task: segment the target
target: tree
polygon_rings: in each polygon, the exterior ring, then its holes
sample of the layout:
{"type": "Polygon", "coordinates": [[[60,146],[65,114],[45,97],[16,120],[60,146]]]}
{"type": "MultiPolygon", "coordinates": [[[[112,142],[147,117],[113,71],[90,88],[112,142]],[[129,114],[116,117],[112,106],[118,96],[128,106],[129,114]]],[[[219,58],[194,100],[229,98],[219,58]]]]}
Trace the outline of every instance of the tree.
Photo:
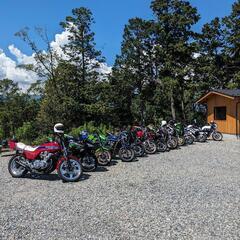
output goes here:
{"type": "Polygon", "coordinates": [[[237,0],[233,5],[231,14],[223,19],[224,29],[225,40],[226,46],[224,50],[224,53],[229,56],[229,60],[227,65],[227,69],[228,75],[230,82],[230,86],[239,88],[240,86],[240,0],[237,0]]]}
{"type": "Polygon", "coordinates": [[[199,16],[196,8],[192,7],[188,1],[180,0],[155,0],[150,4],[156,18],[155,20],[156,52],[156,64],[160,77],[159,81],[169,94],[172,118],[176,120],[176,102],[175,98],[179,94],[175,94],[180,91],[183,115],[185,110],[184,105],[184,90],[185,74],[187,69],[189,70],[188,66],[192,59],[195,50],[193,41],[196,35],[192,30],[192,26],[198,22],[199,16]]]}
{"type": "MultiPolygon", "coordinates": [[[[120,85],[119,87],[115,87],[115,91],[120,91],[125,90],[124,91],[125,94],[121,97],[121,103],[126,102],[126,110],[133,113],[131,118],[136,118],[140,120],[144,125],[146,114],[146,105],[148,100],[152,94],[151,90],[148,91],[150,84],[153,88],[155,84],[154,65],[152,59],[153,57],[154,47],[152,25],[152,21],[148,21],[138,18],[129,20],[129,24],[125,27],[121,51],[121,55],[118,57],[113,70],[113,77],[116,78],[115,85],[120,85]]],[[[119,92],[118,96],[122,94],[119,92]]],[[[115,99],[119,101],[120,99],[115,99]]]]}
{"type": "Polygon", "coordinates": [[[0,80],[0,128],[2,129],[4,137],[5,138],[15,134],[17,128],[21,127],[25,121],[31,121],[35,120],[37,113],[39,109],[39,101],[26,94],[21,92],[16,83],[11,80],[7,79],[2,79],[4,80],[0,80]]]}

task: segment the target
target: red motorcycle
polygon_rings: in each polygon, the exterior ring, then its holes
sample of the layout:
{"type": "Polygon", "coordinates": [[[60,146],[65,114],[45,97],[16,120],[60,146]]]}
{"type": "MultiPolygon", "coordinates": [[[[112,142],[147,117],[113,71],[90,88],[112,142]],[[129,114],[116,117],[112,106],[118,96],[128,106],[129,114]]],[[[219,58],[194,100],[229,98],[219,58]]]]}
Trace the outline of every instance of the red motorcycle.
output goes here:
{"type": "MultiPolygon", "coordinates": [[[[82,167],[79,159],[73,156],[69,155],[68,151],[64,143],[62,135],[58,134],[58,141],[47,143],[36,147],[28,146],[22,143],[16,143],[16,153],[10,160],[8,166],[9,173],[16,178],[24,177],[28,172],[32,173],[43,174],[49,174],[56,169],[60,178],[64,181],[69,182],[74,182],[79,180],[82,174],[82,167]]],[[[60,124],[56,124],[54,128],[54,133],[62,133],[56,126],[60,124]]]]}

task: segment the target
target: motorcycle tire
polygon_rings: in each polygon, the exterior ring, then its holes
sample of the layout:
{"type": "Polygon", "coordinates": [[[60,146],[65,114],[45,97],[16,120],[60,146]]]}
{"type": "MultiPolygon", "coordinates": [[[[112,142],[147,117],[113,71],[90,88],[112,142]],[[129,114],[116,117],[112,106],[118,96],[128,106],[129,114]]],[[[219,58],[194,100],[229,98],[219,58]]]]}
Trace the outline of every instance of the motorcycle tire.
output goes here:
{"type": "Polygon", "coordinates": [[[18,160],[23,156],[17,155],[13,156],[9,161],[8,166],[8,170],[12,177],[16,178],[20,178],[25,176],[27,174],[28,170],[24,167],[17,163],[17,159],[18,160]]]}
{"type": "Polygon", "coordinates": [[[205,134],[201,134],[197,137],[197,141],[201,143],[203,143],[207,141],[207,135],[205,134]]]}
{"type": "Polygon", "coordinates": [[[69,163],[66,161],[62,161],[59,166],[57,172],[58,172],[58,176],[65,182],[75,182],[80,180],[82,174],[83,168],[82,170],[81,162],[75,159],[68,159],[69,163]],[[68,169],[68,165],[70,162],[71,168],[74,168],[74,170],[70,170],[68,169]]]}
{"type": "Polygon", "coordinates": [[[130,148],[120,148],[119,150],[119,154],[118,154],[120,159],[124,162],[129,162],[133,161],[133,160],[135,156],[134,150],[130,148]]]}
{"type": "Polygon", "coordinates": [[[180,146],[184,146],[186,142],[186,140],[184,136],[179,136],[178,139],[178,145],[180,146]]]}
{"type": "Polygon", "coordinates": [[[96,170],[98,162],[96,156],[88,155],[90,156],[85,156],[81,159],[82,167],[83,171],[86,172],[92,172],[96,170]]]}
{"type": "Polygon", "coordinates": [[[101,166],[106,166],[110,164],[112,157],[110,152],[108,151],[98,151],[96,155],[98,163],[101,166]]]}
{"type": "Polygon", "coordinates": [[[157,150],[159,152],[166,152],[168,147],[166,146],[168,145],[163,142],[159,141],[156,142],[157,150]]]}
{"type": "Polygon", "coordinates": [[[189,136],[185,136],[186,142],[186,144],[191,145],[194,143],[194,138],[192,136],[188,135],[189,136]]]}
{"type": "Polygon", "coordinates": [[[155,143],[150,141],[146,143],[145,146],[145,152],[148,154],[155,154],[157,150],[157,147],[155,143]]]}
{"type": "Polygon", "coordinates": [[[168,148],[171,149],[176,149],[178,146],[178,142],[176,138],[170,138],[167,143],[168,148]]]}
{"type": "Polygon", "coordinates": [[[143,146],[139,144],[136,144],[132,146],[133,149],[136,157],[143,157],[145,153],[145,150],[143,146]]]}
{"type": "Polygon", "coordinates": [[[212,134],[212,137],[214,141],[222,141],[223,137],[222,133],[218,131],[214,131],[212,134]]]}

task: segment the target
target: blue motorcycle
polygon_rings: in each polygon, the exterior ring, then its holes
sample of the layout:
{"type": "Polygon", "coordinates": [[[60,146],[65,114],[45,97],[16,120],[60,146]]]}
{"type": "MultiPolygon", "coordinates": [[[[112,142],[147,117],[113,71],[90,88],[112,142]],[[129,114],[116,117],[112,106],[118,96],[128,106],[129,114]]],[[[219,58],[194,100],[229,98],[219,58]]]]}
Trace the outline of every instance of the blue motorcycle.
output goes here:
{"type": "Polygon", "coordinates": [[[121,132],[120,134],[116,135],[109,133],[107,137],[107,144],[111,151],[113,157],[114,156],[119,156],[120,159],[125,162],[131,162],[135,157],[135,153],[131,146],[130,142],[129,141],[128,134],[125,132],[121,132]]]}

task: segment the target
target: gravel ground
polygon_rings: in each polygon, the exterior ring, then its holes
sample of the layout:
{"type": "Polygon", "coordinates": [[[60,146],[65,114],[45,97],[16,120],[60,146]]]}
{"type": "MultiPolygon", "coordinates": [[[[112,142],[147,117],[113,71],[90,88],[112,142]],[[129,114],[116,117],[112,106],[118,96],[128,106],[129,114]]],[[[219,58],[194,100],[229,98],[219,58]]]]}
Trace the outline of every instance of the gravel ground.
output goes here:
{"type": "Polygon", "coordinates": [[[223,142],[208,141],[208,143],[184,147],[178,150],[146,157],[131,163],[124,163],[120,161],[114,161],[112,166],[100,169],[94,173],[86,174],[83,180],[77,183],[62,183],[55,174],[48,176],[43,176],[39,179],[26,178],[22,179],[12,179],[7,170],[8,158],[0,158],[0,239],[96,239],[124,239],[149,239],[240,239],[240,163],[239,159],[240,153],[239,142],[233,137],[226,136],[223,142]]]}

